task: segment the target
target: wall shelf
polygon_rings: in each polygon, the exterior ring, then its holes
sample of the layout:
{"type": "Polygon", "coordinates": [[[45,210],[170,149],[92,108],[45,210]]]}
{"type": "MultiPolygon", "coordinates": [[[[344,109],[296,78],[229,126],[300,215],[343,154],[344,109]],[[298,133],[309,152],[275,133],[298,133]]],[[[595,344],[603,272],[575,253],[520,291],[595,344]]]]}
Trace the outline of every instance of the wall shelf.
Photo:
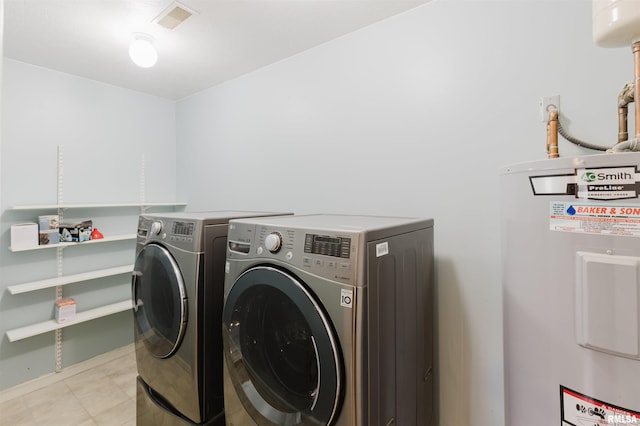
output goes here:
{"type": "Polygon", "coordinates": [[[125,265],[123,266],[115,267],[77,274],[52,278],[44,280],[36,281],[13,285],[7,287],[8,291],[13,295],[49,288],[66,285],[67,284],[85,281],[106,277],[130,273],[134,270],[132,265],[125,265]]]}
{"type": "Polygon", "coordinates": [[[180,202],[172,202],[164,203],[158,202],[160,203],[121,203],[99,204],[53,204],[31,205],[21,205],[9,207],[8,210],[20,211],[39,210],[75,209],[106,208],[113,208],[136,207],[144,208],[157,207],[181,207],[186,206],[186,203],[180,202]]]}
{"type": "Polygon", "coordinates": [[[63,248],[74,247],[93,244],[117,241],[128,240],[132,240],[137,238],[136,234],[124,234],[122,235],[117,235],[106,237],[99,239],[94,239],[86,241],[80,242],[66,242],[54,244],[41,245],[18,249],[9,248],[10,251],[15,252],[56,248],[63,248]]]}
{"type": "Polygon", "coordinates": [[[10,330],[5,333],[10,342],[14,342],[23,339],[63,328],[110,315],[132,309],[132,300],[127,300],[103,306],[93,309],[77,313],[74,319],[63,323],[57,323],[54,319],[10,330]]]}
{"type": "MultiPolygon", "coordinates": [[[[120,266],[104,265],[102,254],[108,254],[105,258],[110,259],[115,253],[102,246],[90,250],[69,252],[66,248],[111,242],[136,240],[137,234],[112,235],[110,231],[104,238],[78,242],[67,242],[43,245],[35,245],[25,248],[7,247],[12,252],[54,249],[47,251],[55,253],[56,267],[56,274],[50,278],[23,282],[36,277],[20,274],[22,283],[5,286],[9,294],[14,295],[38,291],[44,289],[55,289],[55,298],[51,301],[63,299],[63,289],[69,292],[66,296],[70,297],[77,290],[75,286],[64,287],[68,284],[89,281],[100,278],[131,274],[133,270],[133,265],[120,265],[128,260],[119,260],[120,266]],[[91,260],[98,256],[100,266],[106,268],[64,276],[64,260],[67,256],[83,261],[85,271],[91,267],[91,260]]],[[[57,213],[59,223],[63,223],[68,210],[75,209],[127,209],[118,213],[117,218],[105,215],[104,220],[117,224],[123,217],[131,216],[131,226],[135,226],[138,214],[143,214],[149,209],[164,208],[176,211],[186,206],[185,202],[147,202],[145,191],[145,160],[143,154],[141,163],[139,188],[140,196],[137,202],[122,202],[118,203],[96,202],[80,199],[84,203],[68,203],[64,201],[64,166],[62,146],[58,146],[57,159],[57,197],[53,203],[14,205],[5,209],[13,213],[7,217],[13,222],[29,217],[45,214],[57,213]]],[[[128,290],[129,296],[127,300],[77,312],[74,319],[60,324],[54,319],[8,330],[2,329],[10,343],[52,331],[54,332],[55,372],[62,372],[63,328],[84,322],[132,309],[132,301],[128,290]]],[[[127,244],[115,246],[118,258],[126,251],[134,254],[135,244],[127,244]]],[[[99,305],[102,299],[97,291],[95,295],[89,296],[87,304],[80,307],[99,305]]],[[[112,280],[117,287],[118,293],[126,291],[124,277],[117,277],[112,280]]],[[[117,300],[128,296],[114,294],[109,300],[117,300]]],[[[41,257],[49,259],[47,254],[31,260],[36,263],[41,257]]],[[[82,289],[91,290],[84,283],[82,289]]],[[[128,232],[119,225],[122,232],[128,232]]],[[[20,303],[25,303],[24,296],[20,303]]]]}

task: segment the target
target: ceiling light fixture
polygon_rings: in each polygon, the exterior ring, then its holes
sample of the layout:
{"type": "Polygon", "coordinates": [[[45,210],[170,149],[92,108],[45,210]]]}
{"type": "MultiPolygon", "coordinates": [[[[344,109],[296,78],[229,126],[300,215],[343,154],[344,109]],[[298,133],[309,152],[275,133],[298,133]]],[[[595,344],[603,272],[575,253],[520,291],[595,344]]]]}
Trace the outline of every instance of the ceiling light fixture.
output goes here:
{"type": "Polygon", "coordinates": [[[129,54],[133,62],[137,65],[143,68],[148,68],[152,67],[156,64],[158,57],[157,53],[152,43],[154,40],[151,36],[141,33],[133,33],[134,40],[129,48],[129,54]]]}

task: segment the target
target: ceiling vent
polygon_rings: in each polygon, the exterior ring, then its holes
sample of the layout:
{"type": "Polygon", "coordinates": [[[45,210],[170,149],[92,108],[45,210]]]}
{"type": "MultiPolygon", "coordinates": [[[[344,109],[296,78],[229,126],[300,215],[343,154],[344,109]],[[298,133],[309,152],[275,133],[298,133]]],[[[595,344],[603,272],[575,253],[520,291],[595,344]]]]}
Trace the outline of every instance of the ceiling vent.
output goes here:
{"type": "Polygon", "coordinates": [[[168,6],[159,16],[155,18],[153,22],[165,28],[172,30],[179,26],[181,24],[187,19],[193,15],[198,13],[177,2],[174,2],[168,6]]]}

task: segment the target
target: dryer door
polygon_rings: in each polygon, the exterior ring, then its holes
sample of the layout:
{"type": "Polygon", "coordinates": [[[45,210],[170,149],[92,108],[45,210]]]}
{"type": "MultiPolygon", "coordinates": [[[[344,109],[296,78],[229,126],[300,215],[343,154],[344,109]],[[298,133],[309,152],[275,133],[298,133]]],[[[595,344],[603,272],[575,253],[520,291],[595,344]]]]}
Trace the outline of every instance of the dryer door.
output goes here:
{"type": "Polygon", "coordinates": [[[304,284],[290,274],[274,268],[262,266],[252,268],[239,277],[233,285],[226,299],[223,314],[223,338],[225,349],[225,361],[235,389],[246,410],[258,425],[268,425],[331,424],[340,407],[342,390],[342,360],[337,339],[327,315],[304,284]]]}
{"type": "Polygon", "coordinates": [[[147,244],[138,254],[135,261],[132,279],[132,292],[136,341],[142,341],[149,352],[157,358],[166,358],[173,354],[179,346],[184,335],[187,321],[187,303],[184,283],[182,275],[176,262],[167,249],[157,244],[147,244]]]}

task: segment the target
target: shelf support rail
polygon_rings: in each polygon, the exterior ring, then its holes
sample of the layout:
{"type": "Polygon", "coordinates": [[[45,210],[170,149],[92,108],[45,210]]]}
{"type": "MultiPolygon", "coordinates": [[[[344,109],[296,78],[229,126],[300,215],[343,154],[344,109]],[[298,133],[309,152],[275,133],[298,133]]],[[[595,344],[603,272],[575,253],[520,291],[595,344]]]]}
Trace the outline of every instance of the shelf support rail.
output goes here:
{"type": "MultiPolygon", "coordinates": [[[[63,149],[62,145],[58,145],[57,191],[57,202],[58,206],[63,205],[63,180],[64,174],[63,153],[63,149]]],[[[62,372],[62,328],[55,329],[55,372],[62,372]]],[[[63,274],[63,247],[57,247],[56,250],[57,276],[59,279],[63,274]]],[[[63,297],[63,287],[59,285],[55,289],[57,301],[63,297]]],[[[59,223],[62,223],[63,219],[63,210],[59,206],[57,211],[59,223]]]]}
{"type": "Polygon", "coordinates": [[[145,203],[146,201],[146,189],[145,172],[146,174],[145,165],[145,157],[143,152],[141,158],[140,181],[140,185],[139,189],[140,193],[140,203],[142,204],[140,207],[140,214],[145,213],[146,209],[145,203]]]}

